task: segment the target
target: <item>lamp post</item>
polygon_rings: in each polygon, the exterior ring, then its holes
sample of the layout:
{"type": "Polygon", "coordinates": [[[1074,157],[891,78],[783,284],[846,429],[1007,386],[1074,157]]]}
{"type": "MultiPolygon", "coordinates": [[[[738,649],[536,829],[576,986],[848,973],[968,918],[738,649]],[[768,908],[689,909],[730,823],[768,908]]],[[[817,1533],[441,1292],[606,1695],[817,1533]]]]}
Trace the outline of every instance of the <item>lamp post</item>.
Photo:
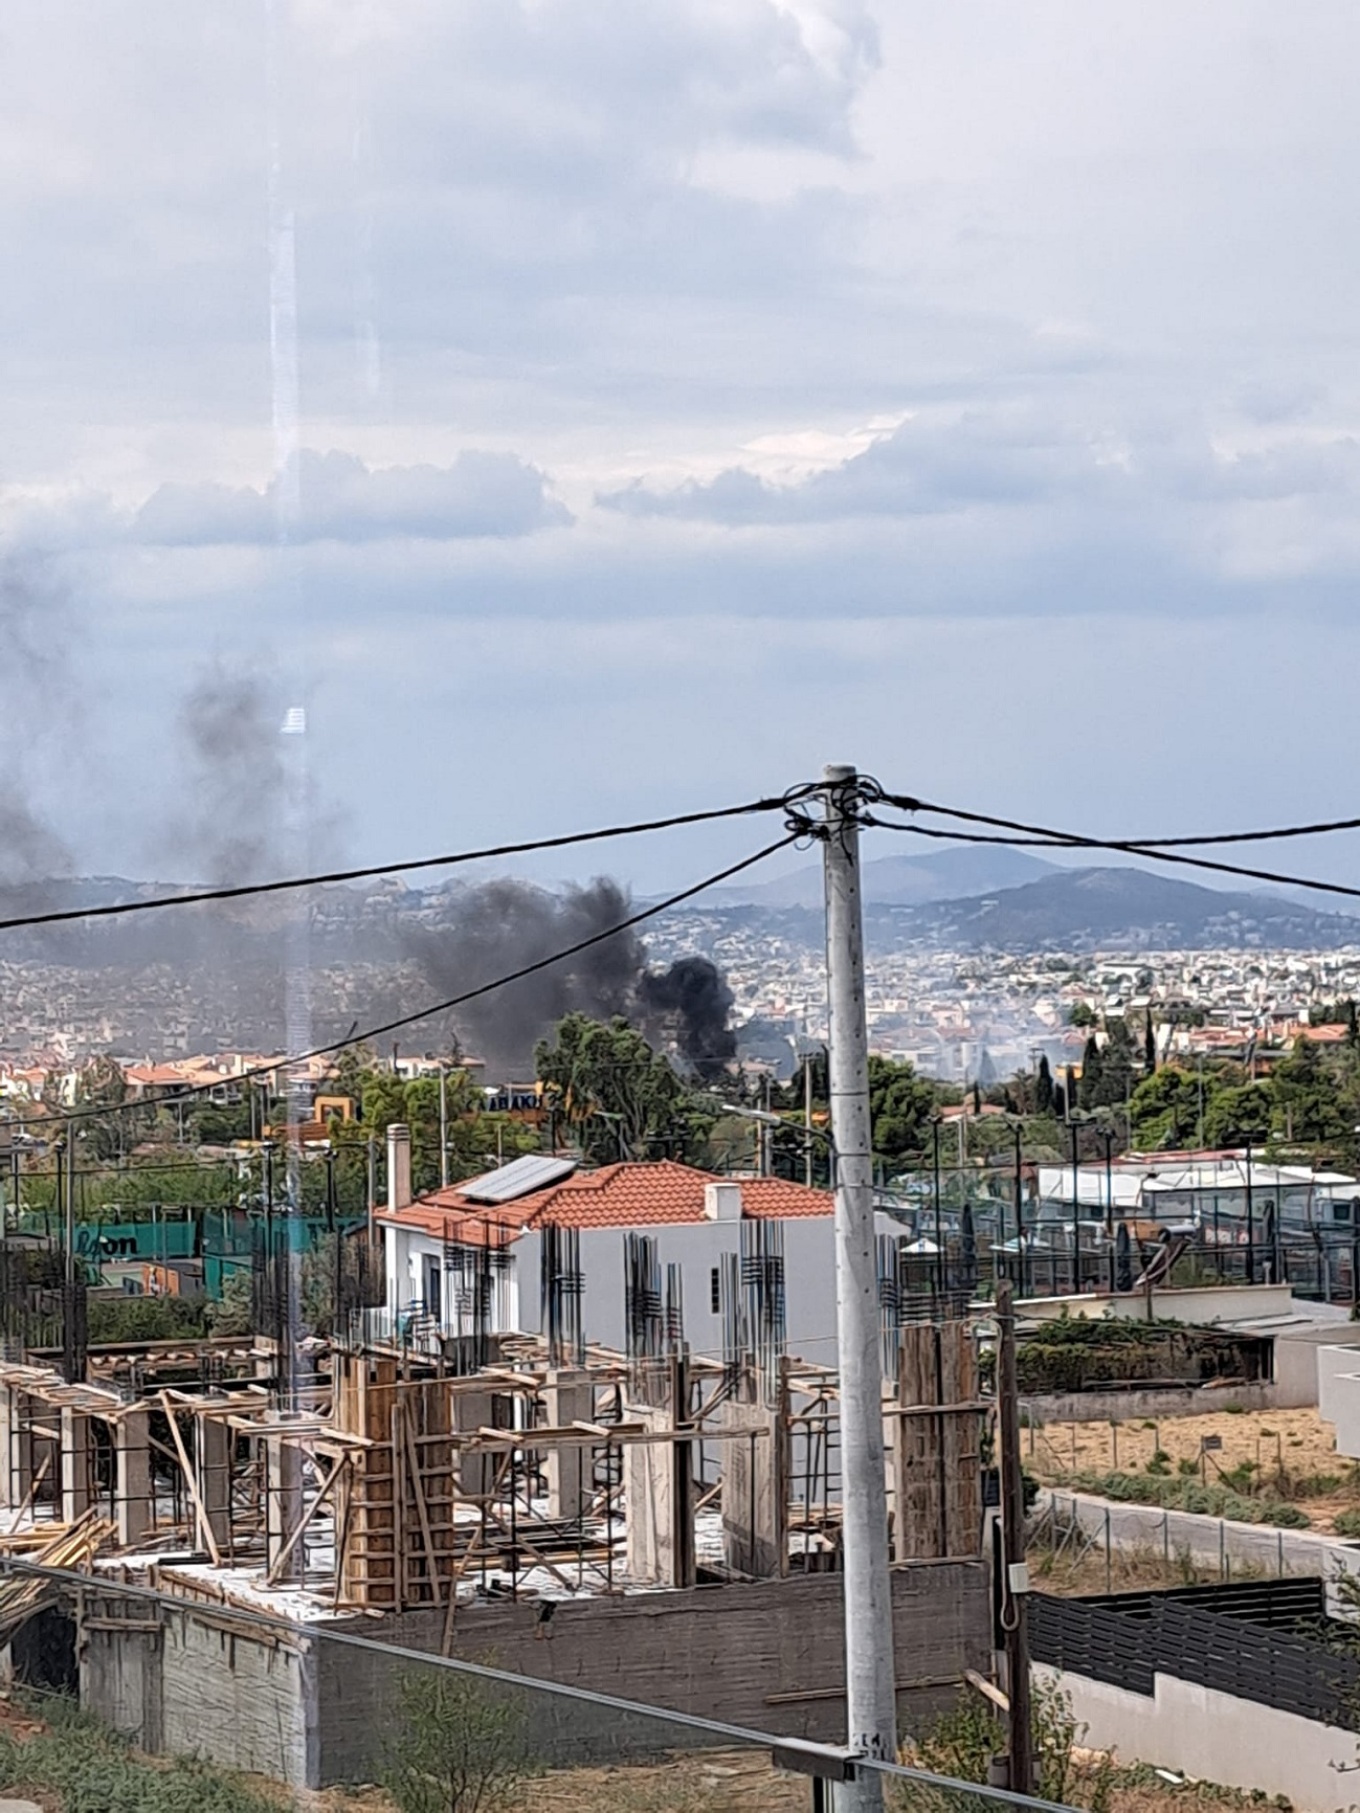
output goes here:
{"type": "Polygon", "coordinates": [[[1245,1147],[1245,1203],[1246,1225],[1246,1264],[1247,1284],[1255,1285],[1256,1279],[1252,1161],[1252,1141],[1248,1137],[1245,1147]]]}
{"type": "Polygon", "coordinates": [[[1016,1269],[1022,1295],[1025,1293],[1025,1251],[1023,1201],[1022,1146],[1023,1136],[1023,1122],[1016,1120],[1011,1123],[1015,1149],[1014,1188],[1014,1205],[1017,1243],[1016,1248],[1016,1269]]]}
{"type": "Polygon", "coordinates": [[[944,1285],[944,1247],[942,1218],[940,1151],[940,1135],[941,1117],[937,1114],[931,1120],[933,1140],[933,1213],[936,1249],[935,1268],[937,1297],[942,1297],[944,1285]]]}
{"type": "Polygon", "coordinates": [[[1113,1128],[1108,1126],[1099,1130],[1105,1149],[1106,1189],[1105,1228],[1109,1252],[1110,1274],[1110,1288],[1113,1293],[1115,1286],[1114,1214],[1112,1165],[1112,1149],[1115,1137],[1113,1128]]]}
{"type": "Polygon", "coordinates": [[[1069,1122],[1072,1150],[1072,1228],[1074,1248],[1073,1253],[1073,1293],[1079,1293],[1081,1288],[1080,1261],[1080,1182],[1079,1159],[1079,1132],[1078,1117],[1074,1111],[1069,1122]]]}

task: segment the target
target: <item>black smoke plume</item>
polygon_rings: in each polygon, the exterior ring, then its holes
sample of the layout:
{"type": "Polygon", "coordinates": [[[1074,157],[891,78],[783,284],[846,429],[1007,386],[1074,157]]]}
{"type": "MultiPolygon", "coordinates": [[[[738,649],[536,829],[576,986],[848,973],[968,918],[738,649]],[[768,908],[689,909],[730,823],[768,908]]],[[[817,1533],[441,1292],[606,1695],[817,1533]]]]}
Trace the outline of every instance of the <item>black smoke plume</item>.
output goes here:
{"type": "Polygon", "coordinates": [[[638,978],[638,996],[649,1024],[659,1021],[674,1033],[678,1050],[702,1081],[716,1081],[736,1058],[736,1038],[728,1022],[734,998],[720,971],[710,960],[695,955],[679,959],[664,971],[645,970],[638,978]]]}
{"type": "Polygon", "coordinates": [[[0,568],[0,663],[4,677],[4,709],[0,717],[0,886],[7,891],[6,907],[37,909],[43,902],[42,884],[71,871],[70,852],[48,821],[37,797],[34,768],[47,740],[64,735],[71,710],[73,689],[65,595],[48,582],[39,564],[11,555],[0,568]]]}
{"type": "MultiPolygon", "coordinates": [[[[529,1076],[535,1044],[566,1014],[578,1011],[603,1020],[619,1014],[643,1026],[653,1038],[672,1039],[679,1054],[702,1078],[714,1078],[735,1054],[735,1039],[726,1025],[733,999],[718,971],[704,958],[684,958],[665,971],[648,970],[645,945],[630,929],[604,939],[577,954],[456,1010],[455,1017],[468,1047],[505,1081],[529,1076]]],[[[406,953],[418,963],[429,986],[445,999],[534,963],[620,923],[631,911],[627,890],[610,878],[556,892],[508,879],[462,889],[448,897],[437,925],[422,926],[405,940],[406,953]]]]}
{"type": "Polygon", "coordinates": [[[185,757],[184,780],[173,848],[187,879],[226,886],[279,874],[287,777],[280,728],[284,706],[260,678],[214,661],[191,685],[179,708],[177,729],[185,757]]]}

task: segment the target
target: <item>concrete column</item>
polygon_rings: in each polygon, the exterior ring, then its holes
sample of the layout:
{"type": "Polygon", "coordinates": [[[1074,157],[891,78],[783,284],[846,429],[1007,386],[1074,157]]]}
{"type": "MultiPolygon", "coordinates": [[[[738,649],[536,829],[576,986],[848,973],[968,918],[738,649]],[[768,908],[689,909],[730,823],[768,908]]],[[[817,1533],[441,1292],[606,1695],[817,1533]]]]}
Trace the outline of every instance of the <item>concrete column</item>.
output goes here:
{"type": "MultiPolygon", "coordinates": [[[[494,1394],[489,1391],[465,1391],[456,1389],[451,1392],[452,1427],[455,1432],[471,1432],[494,1424],[494,1394]]],[[[456,1466],[458,1491],[464,1495],[476,1497],[484,1496],[492,1490],[499,1457],[493,1453],[478,1453],[461,1457],[456,1466]]]]}
{"type": "MultiPolygon", "coordinates": [[[[574,1522],[587,1513],[592,1498],[593,1466],[591,1450],[584,1446],[544,1450],[544,1473],[546,1479],[549,1517],[574,1522]]],[[[589,1373],[577,1370],[563,1370],[549,1375],[543,1390],[543,1398],[548,1426],[562,1428],[575,1422],[593,1420],[594,1392],[589,1373]]]]}
{"type": "Polygon", "coordinates": [[[13,1508],[22,1504],[31,1488],[33,1477],[33,1450],[30,1407],[25,1393],[13,1387],[0,1386],[0,1505],[13,1508]]]}
{"type": "Polygon", "coordinates": [[[91,1448],[90,1418],[87,1413],[65,1405],[60,1412],[61,1434],[61,1499],[63,1520],[69,1523],[75,1522],[89,1510],[92,1501],[91,1448]]]}
{"type": "Polygon", "coordinates": [[[231,1465],[234,1435],[226,1421],[215,1417],[200,1416],[195,1418],[196,1464],[196,1482],[212,1534],[221,1551],[229,1546],[230,1524],[231,1465]]]}
{"type": "Polygon", "coordinates": [[[151,1458],[149,1438],[149,1411],[136,1407],[123,1413],[111,1423],[115,1455],[115,1513],[118,1527],[117,1534],[120,1546],[131,1546],[147,1535],[154,1523],[151,1458]]]}
{"type": "MultiPolygon", "coordinates": [[[[265,1465],[267,1556],[271,1569],[299,1522],[303,1511],[303,1457],[299,1447],[276,1436],[266,1436],[263,1442],[265,1465]]],[[[284,1580],[296,1578],[302,1566],[302,1557],[295,1547],[282,1576],[284,1580]]]]}
{"type": "MultiPolygon", "coordinates": [[[[695,1560],[692,1497],[692,1442],[625,1443],[623,1447],[623,1481],[626,1528],[626,1572],[637,1582],[666,1587],[689,1587],[695,1583],[695,1560]]],[[[626,1420],[644,1422],[650,1429],[661,1431],[676,1426],[669,1408],[629,1406],[625,1412],[626,1420]]]]}

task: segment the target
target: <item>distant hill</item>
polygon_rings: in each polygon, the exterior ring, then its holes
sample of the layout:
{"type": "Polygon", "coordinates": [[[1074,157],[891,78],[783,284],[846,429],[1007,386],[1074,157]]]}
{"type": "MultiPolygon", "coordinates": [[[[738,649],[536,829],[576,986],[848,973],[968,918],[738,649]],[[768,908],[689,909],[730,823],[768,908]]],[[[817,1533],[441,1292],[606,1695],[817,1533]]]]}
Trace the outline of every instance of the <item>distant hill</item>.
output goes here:
{"type": "Polygon", "coordinates": [[[1360,924],[1351,916],[1320,911],[1275,893],[1227,893],[1133,867],[1057,870],[1020,886],[926,905],[903,917],[900,928],[950,946],[1022,949],[1105,944],[1150,948],[1256,946],[1282,948],[1323,948],[1360,943],[1360,924]]]}
{"type": "MultiPolygon", "coordinates": [[[[862,868],[863,896],[867,905],[915,905],[947,900],[995,889],[1009,889],[1056,872],[1056,865],[1014,848],[977,846],[898,854],[866,861],[862,868]]],[[[775,880],[713,890],[707,899],[721,906],[752,905],[778,910],[799,907],[818,908],[822,901],[823,877],[820,863],[814,863],[775,880]]]]}

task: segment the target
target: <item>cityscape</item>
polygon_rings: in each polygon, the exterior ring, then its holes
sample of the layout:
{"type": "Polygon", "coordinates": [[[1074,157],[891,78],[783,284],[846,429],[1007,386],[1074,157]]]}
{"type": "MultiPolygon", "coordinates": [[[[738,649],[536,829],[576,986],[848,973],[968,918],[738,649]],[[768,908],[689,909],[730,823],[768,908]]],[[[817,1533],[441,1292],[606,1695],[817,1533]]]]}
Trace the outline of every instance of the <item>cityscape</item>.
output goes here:
{"type": "Polygon", "coordinates": [[[1360,11],[1323,0],[927,5],[899,0],[8,0],[0,59],[0,312],[0,1813],[1350,1813],[1360,1806],[1360,820],[1345,679],[1360,670],[1360,239],[1354,220],[1360,11]]]}

